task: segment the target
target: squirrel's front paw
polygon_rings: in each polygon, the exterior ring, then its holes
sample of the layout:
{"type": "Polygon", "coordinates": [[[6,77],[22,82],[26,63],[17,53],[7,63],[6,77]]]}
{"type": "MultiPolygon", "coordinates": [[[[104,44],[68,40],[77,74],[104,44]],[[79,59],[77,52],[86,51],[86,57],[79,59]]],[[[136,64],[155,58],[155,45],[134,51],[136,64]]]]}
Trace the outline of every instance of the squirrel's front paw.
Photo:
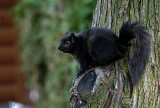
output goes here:
{"type": "Polygon", "coordinates": [[[81,76],[81,75],[84,73],[80,71],[80,73],[79,71],[76,75],[77,78],[81,76]]]}

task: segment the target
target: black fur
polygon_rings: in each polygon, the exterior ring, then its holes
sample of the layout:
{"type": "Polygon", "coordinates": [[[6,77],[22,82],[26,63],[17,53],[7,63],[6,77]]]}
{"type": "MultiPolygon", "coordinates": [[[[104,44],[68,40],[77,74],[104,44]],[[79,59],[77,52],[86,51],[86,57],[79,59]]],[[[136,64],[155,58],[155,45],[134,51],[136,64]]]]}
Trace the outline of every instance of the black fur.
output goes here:
{"type": "Polygon", "coordinates": [[[141,78],[145,70],[145,67],[147,63],[150,47],[149,35],[145,30],[143,26],[139,26],[137,22],[132,23],[128,20],[127,22],[123,24],[120,30],[120,34],[119,39],[116,35],[116,34],[109,30],[105,28],[96,27],[88,29],[80,34],[76,34],[72,33],[71,34],[67,33],[61,40],[60,47],[59,45],[59,50],[64,52],[66,53],[70,53],[77,61],[78,62],[80,71],[78,72],[77,76],[79,76],[84,73],[84,71],[90,67],[95,66],[109,65],[109,64],[114,62],[124,57],[128,51],[128,49],[131,45],[129,41],[136,37],[136,44],[134,52],[129,65],[131,73],[131,78],[133,85],[137,84],[138,82],[141,78]],[[68,40],[70,43],[69,45],[65,45],[68,40]]]}

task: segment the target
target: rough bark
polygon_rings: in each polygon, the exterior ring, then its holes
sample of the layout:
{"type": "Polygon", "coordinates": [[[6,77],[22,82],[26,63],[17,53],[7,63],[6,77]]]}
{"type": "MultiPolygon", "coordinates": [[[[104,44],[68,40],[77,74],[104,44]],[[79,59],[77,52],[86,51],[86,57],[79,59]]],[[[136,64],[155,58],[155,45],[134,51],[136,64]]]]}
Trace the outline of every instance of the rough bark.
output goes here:
{"type": "MultiPolygon", "coordinates": [[[[137,108],[160,108],[160,0],[102,0],[98,0],[96,8],[94,14],[92,26],[106,27],[114,31],[118,36],[120,27],[126,20],[131,19],[131,21],[140,21],[142,25],[146,26],[148,31],[151,36],[151,48],[149,61],[146,70],[145,74],[144,74],[141,82],[134,88],[130,85],[130,81],[128,67],[129,60],[131,56],[132,52],[134,48],[130,48],[130,52],[127,57],[109,66],[103,67],[99,67],[93,68],[86,73],[92,72],[96,74],[97,78],[89,77],[87,81],[84,77],[87,73],[80,78],[73,81],[73,86],[71,89],[71,107],[75,107],[75,102],[80,102],[77,107],[94,108],[117,108],[121,107],[130,108],[130,107],[137,108]],[[91,83],[91,78],[95,85],[89,85],[90,87],[89,89],[83,85],[91,83]],[[83,87],[83,91],[86,91],[82,93],[76,92],[83,87]],[[81,82],[85,83],[85,84],[79,83],[81,82]],[[79,98],[76,97],[79,96],[79,98]],[[133,93],[132,91],[133,88],[133,93]]],[[[134,40],[132,43],[135,44],[134,40]]]]}

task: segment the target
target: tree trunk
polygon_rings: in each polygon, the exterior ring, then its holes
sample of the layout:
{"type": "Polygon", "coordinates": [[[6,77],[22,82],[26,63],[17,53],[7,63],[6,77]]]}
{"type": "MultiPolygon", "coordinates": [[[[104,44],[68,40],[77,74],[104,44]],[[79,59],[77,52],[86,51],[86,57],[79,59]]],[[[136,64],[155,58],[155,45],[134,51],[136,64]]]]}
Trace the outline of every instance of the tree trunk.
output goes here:
{"type": "Polygon", "coordinates": [[[96,8],[94,14],[92,25],[93,27],[97,26],[109,28],[113,31],[118,35],[120,26],[127,20],[131,18],[131,21],[141,21],[142,25],[147,27],[147,30],[151,36],[151,48],[149,61],[146,70],[145,74],[144,74],[141,82],[135,87],[130,86],[130,81],[128,68],[129,58],[130,58],[134,48],[131,48],[130,54],[126,58],[115,63],[109,66],[103,67],[99,67],[93,68],[87,71],[85,75],[83,75],[79,78],[73,81],[73,86],[70,91],[71,95],[71,107],[75,107],[100,108],[116,108],[120,107],[131,108],[129,107],[138,108],[160,108],[160,0],[102,0],[98,0],[96,8]]]}

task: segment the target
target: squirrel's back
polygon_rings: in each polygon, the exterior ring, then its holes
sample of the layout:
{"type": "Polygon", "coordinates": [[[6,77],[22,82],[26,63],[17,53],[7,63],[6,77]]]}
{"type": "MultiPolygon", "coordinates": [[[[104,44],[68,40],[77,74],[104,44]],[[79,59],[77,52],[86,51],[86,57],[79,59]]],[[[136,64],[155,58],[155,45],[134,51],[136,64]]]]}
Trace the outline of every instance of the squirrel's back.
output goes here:
{"type": "Polygon", "coordinates": [[[95,64],[100,65],[106,65],[111,63],[119,59],[125,55],[120,53],[118,49],[118,38],[116,34],[110,30],[106,28],[98,27],[94,27],[92,28],[91,28],[87,30],[82,33],[83,37],[83,44],[85,52],[88,53],[89,56],[95,64]]]}
{"type": "Polygon", "coordinates": [[[82,33],[83,37],[89,39],[88,41],[93,41],[91,40],[95,41],[92,39],[103,38],[107,38],[109,40],[118,39],[118,38],[115,33],[110,30],[106,28],[100,27],[93,27],[87,30],[82,33]]]}

